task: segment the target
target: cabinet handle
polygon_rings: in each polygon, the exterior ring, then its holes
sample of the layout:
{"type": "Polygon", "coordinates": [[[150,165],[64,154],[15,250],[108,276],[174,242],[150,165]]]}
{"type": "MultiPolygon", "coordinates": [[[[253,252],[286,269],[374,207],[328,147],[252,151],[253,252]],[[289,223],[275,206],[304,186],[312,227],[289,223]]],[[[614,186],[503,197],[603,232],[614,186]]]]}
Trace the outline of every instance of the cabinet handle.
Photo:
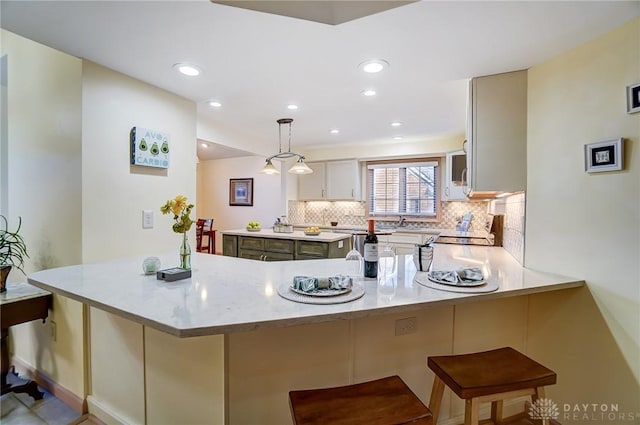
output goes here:
{"type": "Polygon", "coordinates": [[[448,185],[445,189],[445,195],[448,196],[449,196],[449,189],[448,185]]]}
{"type": "Polygon", "coordinates": [[[354,198],[355,196],[355,191],[353,188],[351,191],[351,197],[354,198]]]}
{"type": "Polygon", "coordinates": [[[325,191],[323,188],[321,191],[321,198],[325,198],[325,191]]]}
{"type": "Polygon", "coordinates": [[[467,147],[468,141],[465,139],[463,143],[462,148],[465,154],[467,153],[467,147]]]}
{"type": "Polygon", "coordinates": [[[468,169],[466,168],[464,168],[461,174],[461,179],[463,183],[465,186],[463,190],[463,193],[468,196],[470,193],[470,186],[467,181],[466,176],[468,169]]]}

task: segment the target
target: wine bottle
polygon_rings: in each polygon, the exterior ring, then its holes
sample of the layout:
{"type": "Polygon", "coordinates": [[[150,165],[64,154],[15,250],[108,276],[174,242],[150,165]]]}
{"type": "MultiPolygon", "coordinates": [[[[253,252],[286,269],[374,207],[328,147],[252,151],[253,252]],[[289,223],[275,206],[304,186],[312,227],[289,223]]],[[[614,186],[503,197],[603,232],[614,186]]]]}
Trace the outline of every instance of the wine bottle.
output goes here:
{"type": "Polygon", "coordinates": [[[364,241],[364,256],[364,277],[375,278],[377,277],[378,265],[378,239],[375,233],[374,224],[374,220],[368,220],[368,233],[364,241]]]}

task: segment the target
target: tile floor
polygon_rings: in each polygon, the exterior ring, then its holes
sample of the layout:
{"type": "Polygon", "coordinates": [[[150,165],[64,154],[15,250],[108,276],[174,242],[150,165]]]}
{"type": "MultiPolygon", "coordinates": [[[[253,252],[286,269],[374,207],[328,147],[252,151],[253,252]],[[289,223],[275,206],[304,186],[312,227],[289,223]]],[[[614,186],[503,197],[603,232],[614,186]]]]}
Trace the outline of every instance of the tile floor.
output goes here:
{"type": "MultiPolygon", "coordinates": [[[[50,393],[39,387],[40,390],[44,392],[44,397],[40,400],[36,400],[24,393],[9,393],[5,394],[0,397],[0,423],[3,425],[73,425],[90,424],[81,414],[65,404],[50,393]]],[[[25,382],[11,373],[7,375],[7,380],[10,384],[18,385],[25,382]]]]}

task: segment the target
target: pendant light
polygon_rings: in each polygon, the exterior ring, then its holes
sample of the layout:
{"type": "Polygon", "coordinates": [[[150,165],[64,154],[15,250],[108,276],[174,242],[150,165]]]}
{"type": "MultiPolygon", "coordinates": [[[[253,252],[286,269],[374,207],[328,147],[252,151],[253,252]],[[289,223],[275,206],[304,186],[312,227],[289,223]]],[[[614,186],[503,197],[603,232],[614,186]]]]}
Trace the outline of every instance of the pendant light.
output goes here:
{"type": "Polygon", "coordinates": [[[277,158],[286,158],[297,157],[297,161],[288,171],[289,173],[296,174],[309,174],[314,172],[304,161],[305,157],[302,155],[297,153],[291,152],[291,124],[294,120],[290,118],[283,118],[277,120],[279,127],[279,149],[278,153],[271,156],[266,159],[266,163],[260,173],[267,174],[280,174],[277,168],[272,164],[272,159],[277,158]],[[288,150],[286,152],[282,152],[281,141],[281,129],[283,124],[289,124],[288,150]]]}

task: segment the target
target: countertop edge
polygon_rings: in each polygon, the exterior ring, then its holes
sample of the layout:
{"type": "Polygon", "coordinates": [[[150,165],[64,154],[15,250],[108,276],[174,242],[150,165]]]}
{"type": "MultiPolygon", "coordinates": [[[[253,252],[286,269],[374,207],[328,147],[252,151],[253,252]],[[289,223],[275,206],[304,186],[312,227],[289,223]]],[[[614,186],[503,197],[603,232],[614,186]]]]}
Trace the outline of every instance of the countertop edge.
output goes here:
{"type": "Polygon", "coordinates": [[[410,312],[427,308],[432,308],[465,303],[527,295],[583,287],[587,283],[583,280],[576,280],[546,285],[538,287],[526,288],[480,294],[471,294],[443,300],[431,300],[415,303],[347,312],[332,313],[304,316],[296,318],[288,318],[203,327],[186,329],[167,326],[132,313],[53,287],[28,277],[28,283],[42,289],[58,294],[129,320],[141,325],[181,338],[217,335],[273,328],[281,328],[340,320],[349,320],[386,314],[410,312]]]}
{"type": "Polygon", "coordinates": [[[466,303],[528,295],[584,287],[586,284],[584,280],[558,283],[539,287],[518,289],[504,292],[499,291],[490,293],[472,294],[460,297],[442,300],[425,301],[418,303],[375,308],[363,311],[332,313],[310,316],[305,316],[293,319],[289,318],[237,324],[223,325],[210,327],[179,330],[171,334],[183,338],[252,331],[273,328],[282,328],[328,322],[340,320],[349,320],[388,314],[411,312],[428,308],[435,308],[466,303]]]}

